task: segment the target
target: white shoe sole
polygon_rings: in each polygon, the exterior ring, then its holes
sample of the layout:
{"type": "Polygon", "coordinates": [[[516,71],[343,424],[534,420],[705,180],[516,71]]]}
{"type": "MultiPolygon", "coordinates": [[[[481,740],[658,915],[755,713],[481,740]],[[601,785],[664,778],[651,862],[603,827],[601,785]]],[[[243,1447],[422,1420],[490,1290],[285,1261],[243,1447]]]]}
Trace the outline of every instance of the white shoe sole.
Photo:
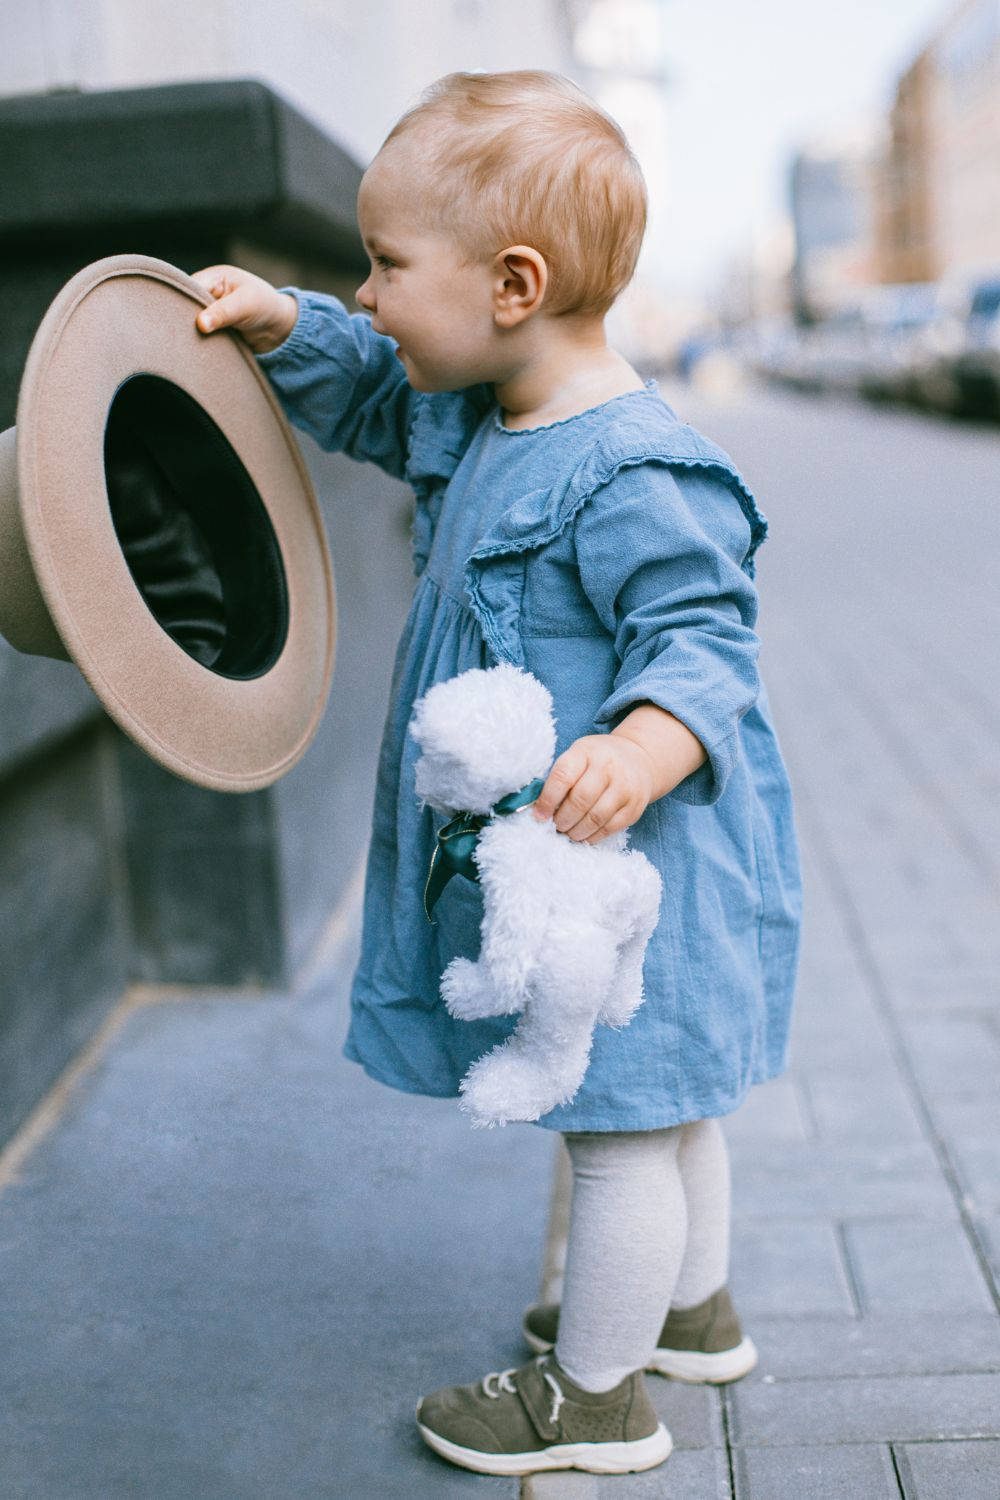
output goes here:
{"type": "MultiPolygon", "coordinates": [[[[740,1378],[751,1371],[759,1361],[756,1347],[748,1337],[744,1337],[740,1344],[731,1349],[714,1353],[663,1349],[658,1348],[645,1368],[649,1371],[688,1383],[727,1383],[740,1378]]],[[[553,1345],[533,1334],[526,1326],[521,1330],[527,1343],[537,1355],[551,1352],[553,1345]]]]}
{"type": "Polygon", "coordinates": [[[615,1442],[560,1444],[538,1451],[509,1454],[494,1454],[462,1447],[441,1436],[418,1421],[417,1426],[424,1441],[437,1453],[456,1465],[479,1473],[513,1476],[556,1470],[575,1469],[597,1474],[619,1474],[650,1469],[663,1462],[672,1451],[672,1438],[661,1422],[653,1434],[641,1440],[615,1442]]]}
{"type": "Polygon", "coordinates": [[[727,1383],[740,1378],[750,1372],[759,1361],[755,1344],[745,1336],[740,1344],[731,1349],[714,1353],[661,1349],[655,1351],[646,1369],[687,1383],[727,1383]]]}

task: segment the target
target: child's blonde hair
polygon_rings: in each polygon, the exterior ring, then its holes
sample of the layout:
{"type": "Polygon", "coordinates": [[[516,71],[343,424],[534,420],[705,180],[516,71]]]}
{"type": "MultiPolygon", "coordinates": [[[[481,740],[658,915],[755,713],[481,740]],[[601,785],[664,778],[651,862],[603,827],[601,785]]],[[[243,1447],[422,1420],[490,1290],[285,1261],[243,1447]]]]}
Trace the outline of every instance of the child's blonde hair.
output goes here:
{"type": "Polygon", "coordinates": [[[545,257],[550,277],[544,304],[547,313],[603,316],[632,277],[645,231],[647,200],[642,172],[619,125],[567,77],[540,69],[492,73],[453,72],[434,82],[393,127],[381,149],[418,127],[425,140],[430,210],[454,233],[471,259],[497,253],[509,244],[528,243],[545,257]]]}

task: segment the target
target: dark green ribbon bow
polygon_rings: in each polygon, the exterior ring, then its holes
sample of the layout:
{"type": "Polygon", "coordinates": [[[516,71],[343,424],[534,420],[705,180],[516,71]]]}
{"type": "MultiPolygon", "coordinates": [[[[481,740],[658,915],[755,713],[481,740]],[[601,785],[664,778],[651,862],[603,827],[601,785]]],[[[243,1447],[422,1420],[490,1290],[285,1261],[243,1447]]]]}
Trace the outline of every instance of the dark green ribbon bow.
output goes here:
{"type": "Polygon", "coordinates": [[[452,876],[458,874],[478,883],[479,875],[473,856],[481,831],[494,817],[509,815],[535,802],[545,783],[545,778],[538,778],[518,791],[508,794],[496,802],[486,814],[465,812],[458,813],[438,831],[436,846],[432,854],[424,892],[424,908],[429,921],[435,904],[452,876]]]}

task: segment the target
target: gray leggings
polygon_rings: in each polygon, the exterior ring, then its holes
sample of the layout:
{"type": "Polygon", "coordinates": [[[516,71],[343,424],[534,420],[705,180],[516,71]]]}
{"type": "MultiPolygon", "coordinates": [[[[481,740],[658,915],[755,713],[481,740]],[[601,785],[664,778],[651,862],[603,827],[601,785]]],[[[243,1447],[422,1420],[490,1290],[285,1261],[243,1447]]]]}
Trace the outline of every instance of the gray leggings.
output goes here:
{"type": "Polygon", "coordinates": [[[654,1131],[565,1133],[573,1169],[572,1206],[556,1357],[571,1379],[588,1391],[608,1390],[631,1372],[645,1366],[655,1346],[669,1307],[695,1307],[725,1284],[728,1277],[730,1205],[729,1159],[721,1126],[715,1118],[654,1131]]]}

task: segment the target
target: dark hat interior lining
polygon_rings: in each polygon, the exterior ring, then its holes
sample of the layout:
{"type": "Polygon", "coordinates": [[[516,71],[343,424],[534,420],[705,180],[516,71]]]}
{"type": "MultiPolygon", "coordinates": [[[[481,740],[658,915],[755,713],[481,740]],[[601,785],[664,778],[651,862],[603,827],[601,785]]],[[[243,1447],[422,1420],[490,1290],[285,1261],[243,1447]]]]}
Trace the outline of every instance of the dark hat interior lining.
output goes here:
{"type": "Polygon", "coordinates": [[[265,505],[232,445],[202,406],[180,387],[160,376],[138,372],[120,385],[109,406],[104,439],[105,477],[112,519],[127,564],[145,603],[163,630],[197,662],[227,678],[250,679],[265,675],[279,658],[288,633],[288,592],[280,548],[265,505]]]}

